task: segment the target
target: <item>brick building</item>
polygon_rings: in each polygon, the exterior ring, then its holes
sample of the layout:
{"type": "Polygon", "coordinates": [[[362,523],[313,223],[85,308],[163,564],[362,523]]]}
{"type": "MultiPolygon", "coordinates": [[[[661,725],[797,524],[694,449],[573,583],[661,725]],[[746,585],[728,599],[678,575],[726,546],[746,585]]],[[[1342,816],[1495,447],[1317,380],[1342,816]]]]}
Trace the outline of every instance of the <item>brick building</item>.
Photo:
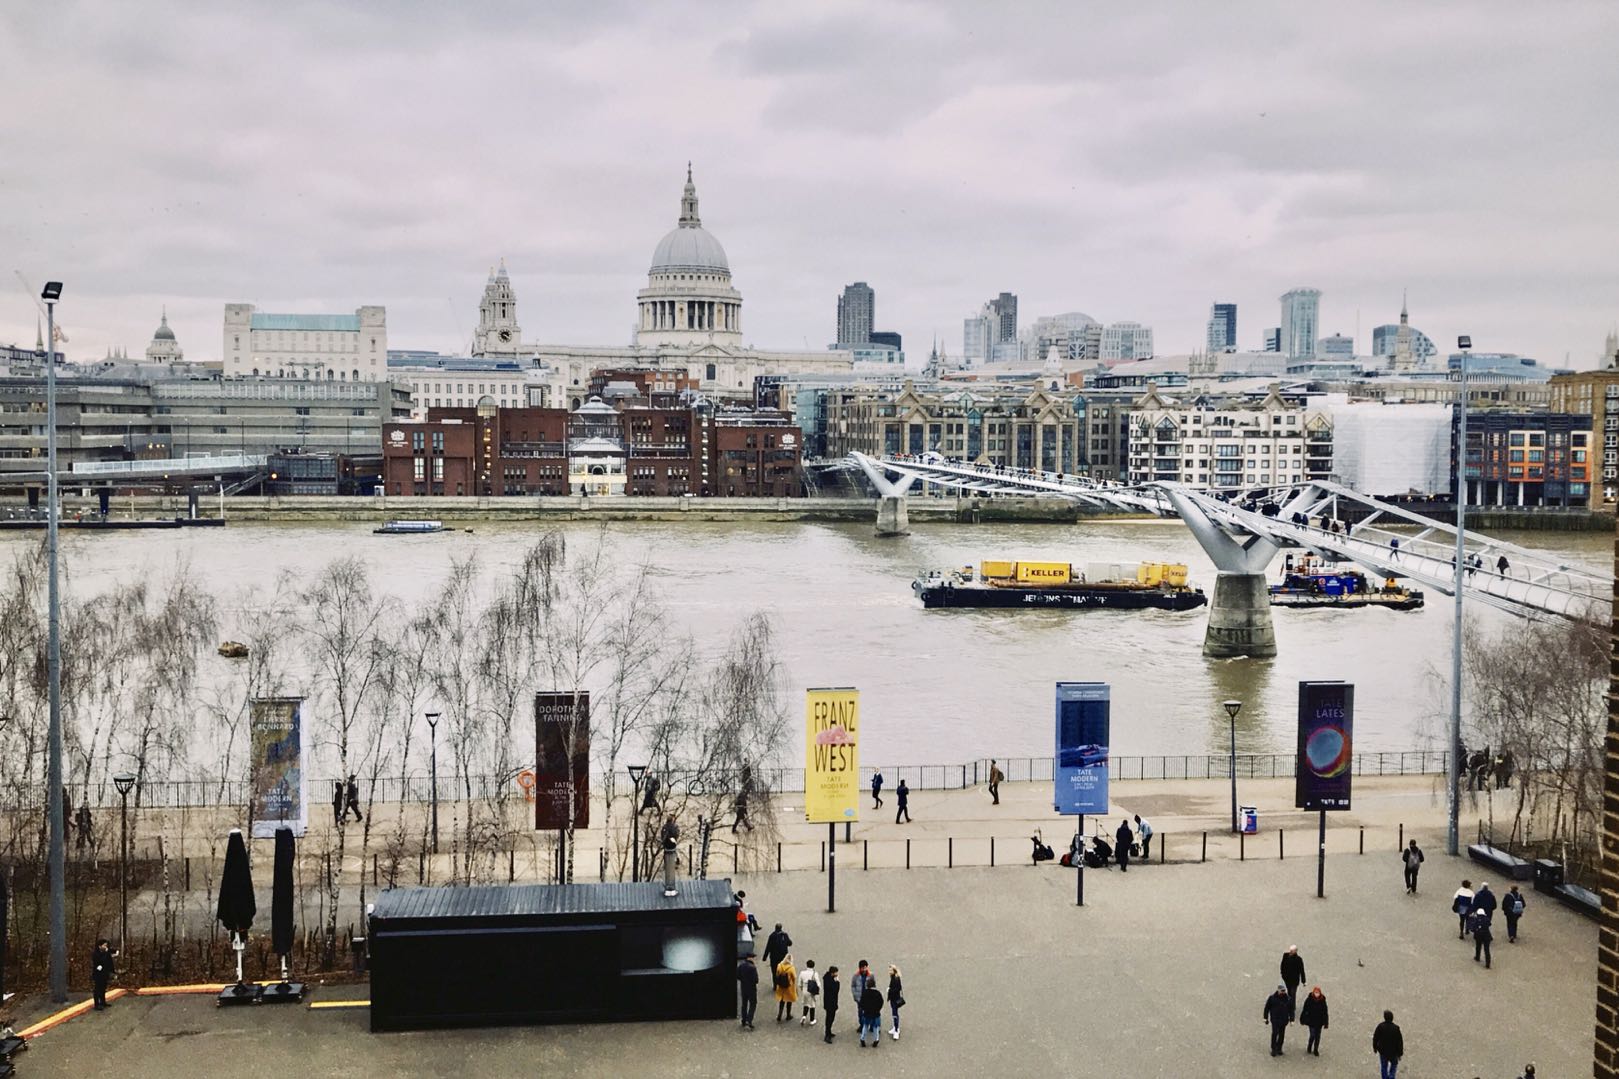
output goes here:
{"type": "Polygon", "coordinates": [[[802,494],[801,434],[784,413],[759,411],[734,412],[685,407],[656,407],[625,397],[617,408],[594,396],[577,409],[525,408],[430,409],[426,421],[389,424],[384,434],[383,484],[388,495],[503,496],[798,496],[802,494]]]}

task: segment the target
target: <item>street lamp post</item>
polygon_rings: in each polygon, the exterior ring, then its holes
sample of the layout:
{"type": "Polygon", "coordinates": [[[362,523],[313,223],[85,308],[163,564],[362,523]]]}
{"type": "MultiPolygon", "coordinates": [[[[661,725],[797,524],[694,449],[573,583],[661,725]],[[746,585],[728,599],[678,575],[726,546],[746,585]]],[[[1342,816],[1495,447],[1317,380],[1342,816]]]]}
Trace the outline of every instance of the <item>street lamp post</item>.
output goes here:
{"type": "Polygon", "coordinates": [[[1229,718],[1230,730],[1230,756],[1229,760],[1231,793],[1231,829],[1234,834],[1239,831],[1237,797],[1235,739],[1235,720],[1242,706],[1242,702],[1238,700],[1225,700],[1222,705],[1229,718]]]}
{"type": "Polygon", "coordinates": [[[436,855],[439,849],[438,799],[436,764],[436,729],[440,716],[438,712],[428,712],[425,717],[430,729],[430,780],[432,852],[436,855]]]}
{"type": "Polygon", "coordinates": [[[632,882],[639,881],[639,826],[641,785],[648,766],[632,764],[627,766],[633,784],[632,807],[632,882]]]}
{"type": "Polygon", "coordinates": [[[128,796],[136,781],[136,777],[128,773],[118,773],[112,779],[121,799],[120,889],[121,903],[121,922],[120,949],[126,949],[128,929],[127,865],[128,847],[127,835],[128,815],[128,796]]]}
{"type": "Polygon", "coordinates": [[[49,995],[55,1004],[67,1001],[67,962],[65,904],[65,821],[62,802],[63,788],[63,739],[60,692],[60,612],[58,558],[58,512],[56,383],[54,307],[62,292],[62,283],[48,280],[41,297],[47,308],[46,364],[47,420],[48,668],[48,690],[49,708],[47,795],[49,828],[49,995]]]}
{"type": "Polygon", "coordinates": [[[1460,357],[1460,378],[1456,448],[1456,507],[1454,573],[1453,662],[1451,691],[1450,746],[1448,757],[1448,798],[1447,852],[1453,856],[1459,854],[1459,791],[1462,763],[1460,759],[1462,694],[1465,532],[1467,497],[1466,481],[1468,375],[1467,362],[1471,344],[1470,335],[1457,338],[1460,357]]]}

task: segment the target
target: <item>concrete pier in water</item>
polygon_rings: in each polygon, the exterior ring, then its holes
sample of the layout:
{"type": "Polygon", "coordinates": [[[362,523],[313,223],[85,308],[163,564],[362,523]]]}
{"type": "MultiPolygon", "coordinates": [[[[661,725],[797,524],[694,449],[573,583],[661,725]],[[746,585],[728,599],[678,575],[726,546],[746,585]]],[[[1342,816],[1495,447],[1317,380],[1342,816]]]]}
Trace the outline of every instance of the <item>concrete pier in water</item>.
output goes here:
{"type": "Polygon", "coordinates": [[[1269,603],[1267,577],[1261,573],[1235,573],[1222,571],[1217,573],[1209,611],[1203,654],[1217,659],[1241,656],[1269,657],[1277,655],[1276,635],[1269,603]]]}
{"type": "Polygon", "coordinates": [[[875,527],[875,534],[880,537],[889,536],[901,536],[909,534],[908,501],[904,495],[884,495],[879,499],[875,527]]]}

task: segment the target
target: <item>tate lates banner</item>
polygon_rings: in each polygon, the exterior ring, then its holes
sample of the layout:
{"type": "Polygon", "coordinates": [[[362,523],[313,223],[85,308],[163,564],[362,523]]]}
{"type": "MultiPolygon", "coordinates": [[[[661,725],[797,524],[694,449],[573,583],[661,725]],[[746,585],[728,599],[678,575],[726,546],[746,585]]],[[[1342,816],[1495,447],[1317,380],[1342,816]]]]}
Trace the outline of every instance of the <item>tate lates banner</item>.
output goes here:
{"type": "Polygon", "coordinates": [[[808,689],[806,696],[805,819],[812,824],[859,820],[859,785],[858,741],[859,735],[859,691],[852,688],[808,689]]]}
{"type": "Polygon", "coordinates": [[[290,828],[295,836],[302,837],[307,829],[307,803],[302,755],[301,698],[252,699],[250,706],[251,803],[252,838],[271,838],[279,828],[290,828]]]}
{"type": "Polygon", "coordinates": [[[1341,681],[1300,681],[1299,686],[1298,729],[1295,806],[1307,810],[1346,810],[1351,808],[1353,748],[1352,738],[1354,686],[1341,681]]]}
{"type": "Polygon", "coordinates": [[[572,693],[536,693],[535,827],[539,830],[563,831],[570,826],[579,829],[589,828],[590,701],[588,692],[572,693]]]}
{"type": "Polygon", "coordinates": [[[1058,682],[1055,691],[1056,713],[1055,737],[1054,804],[1058,812],[1065,814],[1102,814],[1107,812],[1110,744],[1110,685],[1098,682],[1058,682]]]}

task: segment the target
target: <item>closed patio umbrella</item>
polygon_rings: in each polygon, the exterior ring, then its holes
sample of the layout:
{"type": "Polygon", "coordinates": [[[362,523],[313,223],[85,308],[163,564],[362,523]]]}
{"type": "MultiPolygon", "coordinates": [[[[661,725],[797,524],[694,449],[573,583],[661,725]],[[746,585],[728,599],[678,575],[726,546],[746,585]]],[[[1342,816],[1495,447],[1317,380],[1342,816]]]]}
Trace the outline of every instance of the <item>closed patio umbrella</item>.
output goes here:
{"type": "Polygon", "coordinates": [[[280,958],[282,981],[267,992],[263,999],[267,1002],[296,1001],[304,995],[304,985],[290,981],[289,960],[294,941],[294,874],[295,842],[292,829],[280,828],[274,834],[275,846],[271,911],[271,934],[272,948],[280,958]]]}
{"type": "Polygon", "coordinates": [[[246,845],[240,829],[232,829],[229,835],[217,906],[217,918],[231,935],[232,945],[236,952],[237,984],[221,993],[221,1002],[228,997],[241,998],[248,993],[243,972],[243,958],[247,937],[257,910],[246,845]]]}

